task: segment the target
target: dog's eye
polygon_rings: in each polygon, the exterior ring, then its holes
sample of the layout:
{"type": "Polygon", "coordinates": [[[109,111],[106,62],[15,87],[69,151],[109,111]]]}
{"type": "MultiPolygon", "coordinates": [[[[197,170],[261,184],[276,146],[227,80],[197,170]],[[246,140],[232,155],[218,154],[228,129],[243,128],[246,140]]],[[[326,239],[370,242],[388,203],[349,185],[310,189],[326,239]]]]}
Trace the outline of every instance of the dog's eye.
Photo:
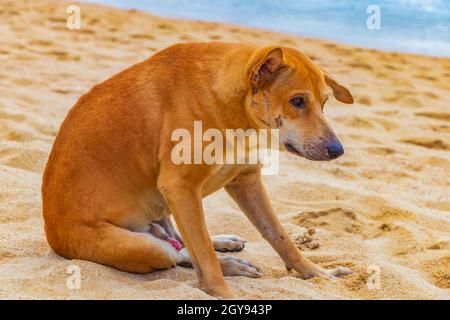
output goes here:
{"type": "Polygon", "coordinates": [[[296,108],[301,109],[305,108],[305,104],[306,105],[304,97],[300,96],[296,96],[290,100],[290,103],[296,108]]]}

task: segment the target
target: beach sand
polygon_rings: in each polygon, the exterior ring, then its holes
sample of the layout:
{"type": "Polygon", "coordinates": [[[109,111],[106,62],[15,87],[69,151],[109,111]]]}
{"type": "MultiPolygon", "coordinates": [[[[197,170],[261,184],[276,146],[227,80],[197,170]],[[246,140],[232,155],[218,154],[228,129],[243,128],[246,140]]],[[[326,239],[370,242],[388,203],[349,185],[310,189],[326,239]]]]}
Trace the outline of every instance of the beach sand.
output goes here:
{"type": "Polygon", "coordinates": [[[179,267],[146,275],[129,274],[90,262],[65,259],[56,255],[48,246],[44,235],[40,192],[42,172],[60,123],[78,98],[95,84],[174,43],[196,41],[227,41],[290,46],[301,50],[350,88],[356,99],[355,105],[343,105],[330,98],[324,112],[346,148],[346,154],[334,162],[320,163],[282,154],[280,174],[263,178],[274,206],[283,224],[307,257],[324,267],[343,265],[353,268],[354,274],[338,280],[321,279],[301,280],[293,271],[288,272],[278,256],[262,238],[223,190],[204,200],[206,219],[211,234],[236,234],[250,241],[242,252],[233,254],[250,260],[262,268],[264,275],[261,279],[227,278],[230,285],[245,299],[449,299],[450,293],[450,59],[383,52],[223,24],[163,19],[135,10],[120,10],[104,6],[81,4],[82,26],[81,30],[67,30],[66,25],[66,8],[72,2],[40,0],[2,0],[0,8],[0,298],[89,299],[213,299],[198,288],[194,270],[179,267]],[[71,265],[79,266],[81,273],[81,289],[71,289],[66,286],[71,265]]]}

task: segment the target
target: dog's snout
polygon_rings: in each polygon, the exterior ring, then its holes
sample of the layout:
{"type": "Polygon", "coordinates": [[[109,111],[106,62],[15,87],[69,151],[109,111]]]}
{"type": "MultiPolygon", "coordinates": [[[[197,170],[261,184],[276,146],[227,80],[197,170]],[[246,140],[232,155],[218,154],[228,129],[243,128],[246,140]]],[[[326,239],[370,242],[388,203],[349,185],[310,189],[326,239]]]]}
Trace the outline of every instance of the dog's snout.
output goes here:
{"type": "Polygon", "coordinates": [[[333,142],[329,143],[326,147],[326,152],[329,159],[335,159],[343,155],[344,153],[344,149],[342,145],[338,140],[334,140],[333,142]]]}

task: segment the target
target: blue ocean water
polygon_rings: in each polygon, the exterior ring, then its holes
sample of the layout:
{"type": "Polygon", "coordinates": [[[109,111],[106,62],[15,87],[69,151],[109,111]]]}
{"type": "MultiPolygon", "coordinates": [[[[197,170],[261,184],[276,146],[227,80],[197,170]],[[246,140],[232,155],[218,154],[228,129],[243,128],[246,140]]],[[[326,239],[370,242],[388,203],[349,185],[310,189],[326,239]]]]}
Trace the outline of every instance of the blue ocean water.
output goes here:
{"type": "Polygon", "coordinates": [[[450,56],[450,0],[296,0],[86,0],[90,2],[103,3],[122,8],[131,8],[144,10],[161,16],[192,19],[198,19],[219,22],[225,22],[283,32],[304,36],[314,37],[352,44],[364,47],[441,56],[450,56]],[[371,30],[367,26],[367,21],[373,12],[367,13],[367,8],[372,5],[377,5],[380,10],[380,28],[371,30]]]}

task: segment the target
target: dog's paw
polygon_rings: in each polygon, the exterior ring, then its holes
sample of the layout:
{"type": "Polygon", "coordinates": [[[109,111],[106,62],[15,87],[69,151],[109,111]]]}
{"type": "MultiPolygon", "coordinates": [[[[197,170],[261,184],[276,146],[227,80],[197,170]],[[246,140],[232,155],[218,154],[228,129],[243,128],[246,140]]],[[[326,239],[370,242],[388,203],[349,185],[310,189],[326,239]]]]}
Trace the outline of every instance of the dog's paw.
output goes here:
{"type": "Polygon", "coordinates": [[[332,269],[326,270],[329,275],[333,277],[339,278],[344,276],[352,274],[353,272],[352,270],[348,268],[343,266],[339,266],[339,267],[332,269]]]}
{"type": "Polygon", "coordinates": [[[262,276],[260,269],[248,261],[243,259],[231,256],[222,256],[218,257],[224,276],[242,276],[254,278],[257,278],[262,276]]]}
{"type": "Polygon", "coordinates": [[[333,269],[324,269],[317,266],[315,266],[304,271],[303,269],[300,273],[302,278],[306,280],[309,279],[316,277],[322,277],[331,279],[335,279],[354,273],[349,268],[341,266],[338,267],[333,269]]]}
{"type": "Polygon", "coordinates": [[[243,250],[247,241],[247,240],[244,239],[235,235],[217,235],[219,236],[214,236],[211,238],[215,250],[221,252],[237,252],[243,250]]]}
{"type": "Polygon", "coordinates": [[[184,247],[184,248],[179,251],[178,250],[178,254],[177,259],[178,257],[177,265],[187,268],[193,268],[193,264],[186,247],[184,247]]]}

